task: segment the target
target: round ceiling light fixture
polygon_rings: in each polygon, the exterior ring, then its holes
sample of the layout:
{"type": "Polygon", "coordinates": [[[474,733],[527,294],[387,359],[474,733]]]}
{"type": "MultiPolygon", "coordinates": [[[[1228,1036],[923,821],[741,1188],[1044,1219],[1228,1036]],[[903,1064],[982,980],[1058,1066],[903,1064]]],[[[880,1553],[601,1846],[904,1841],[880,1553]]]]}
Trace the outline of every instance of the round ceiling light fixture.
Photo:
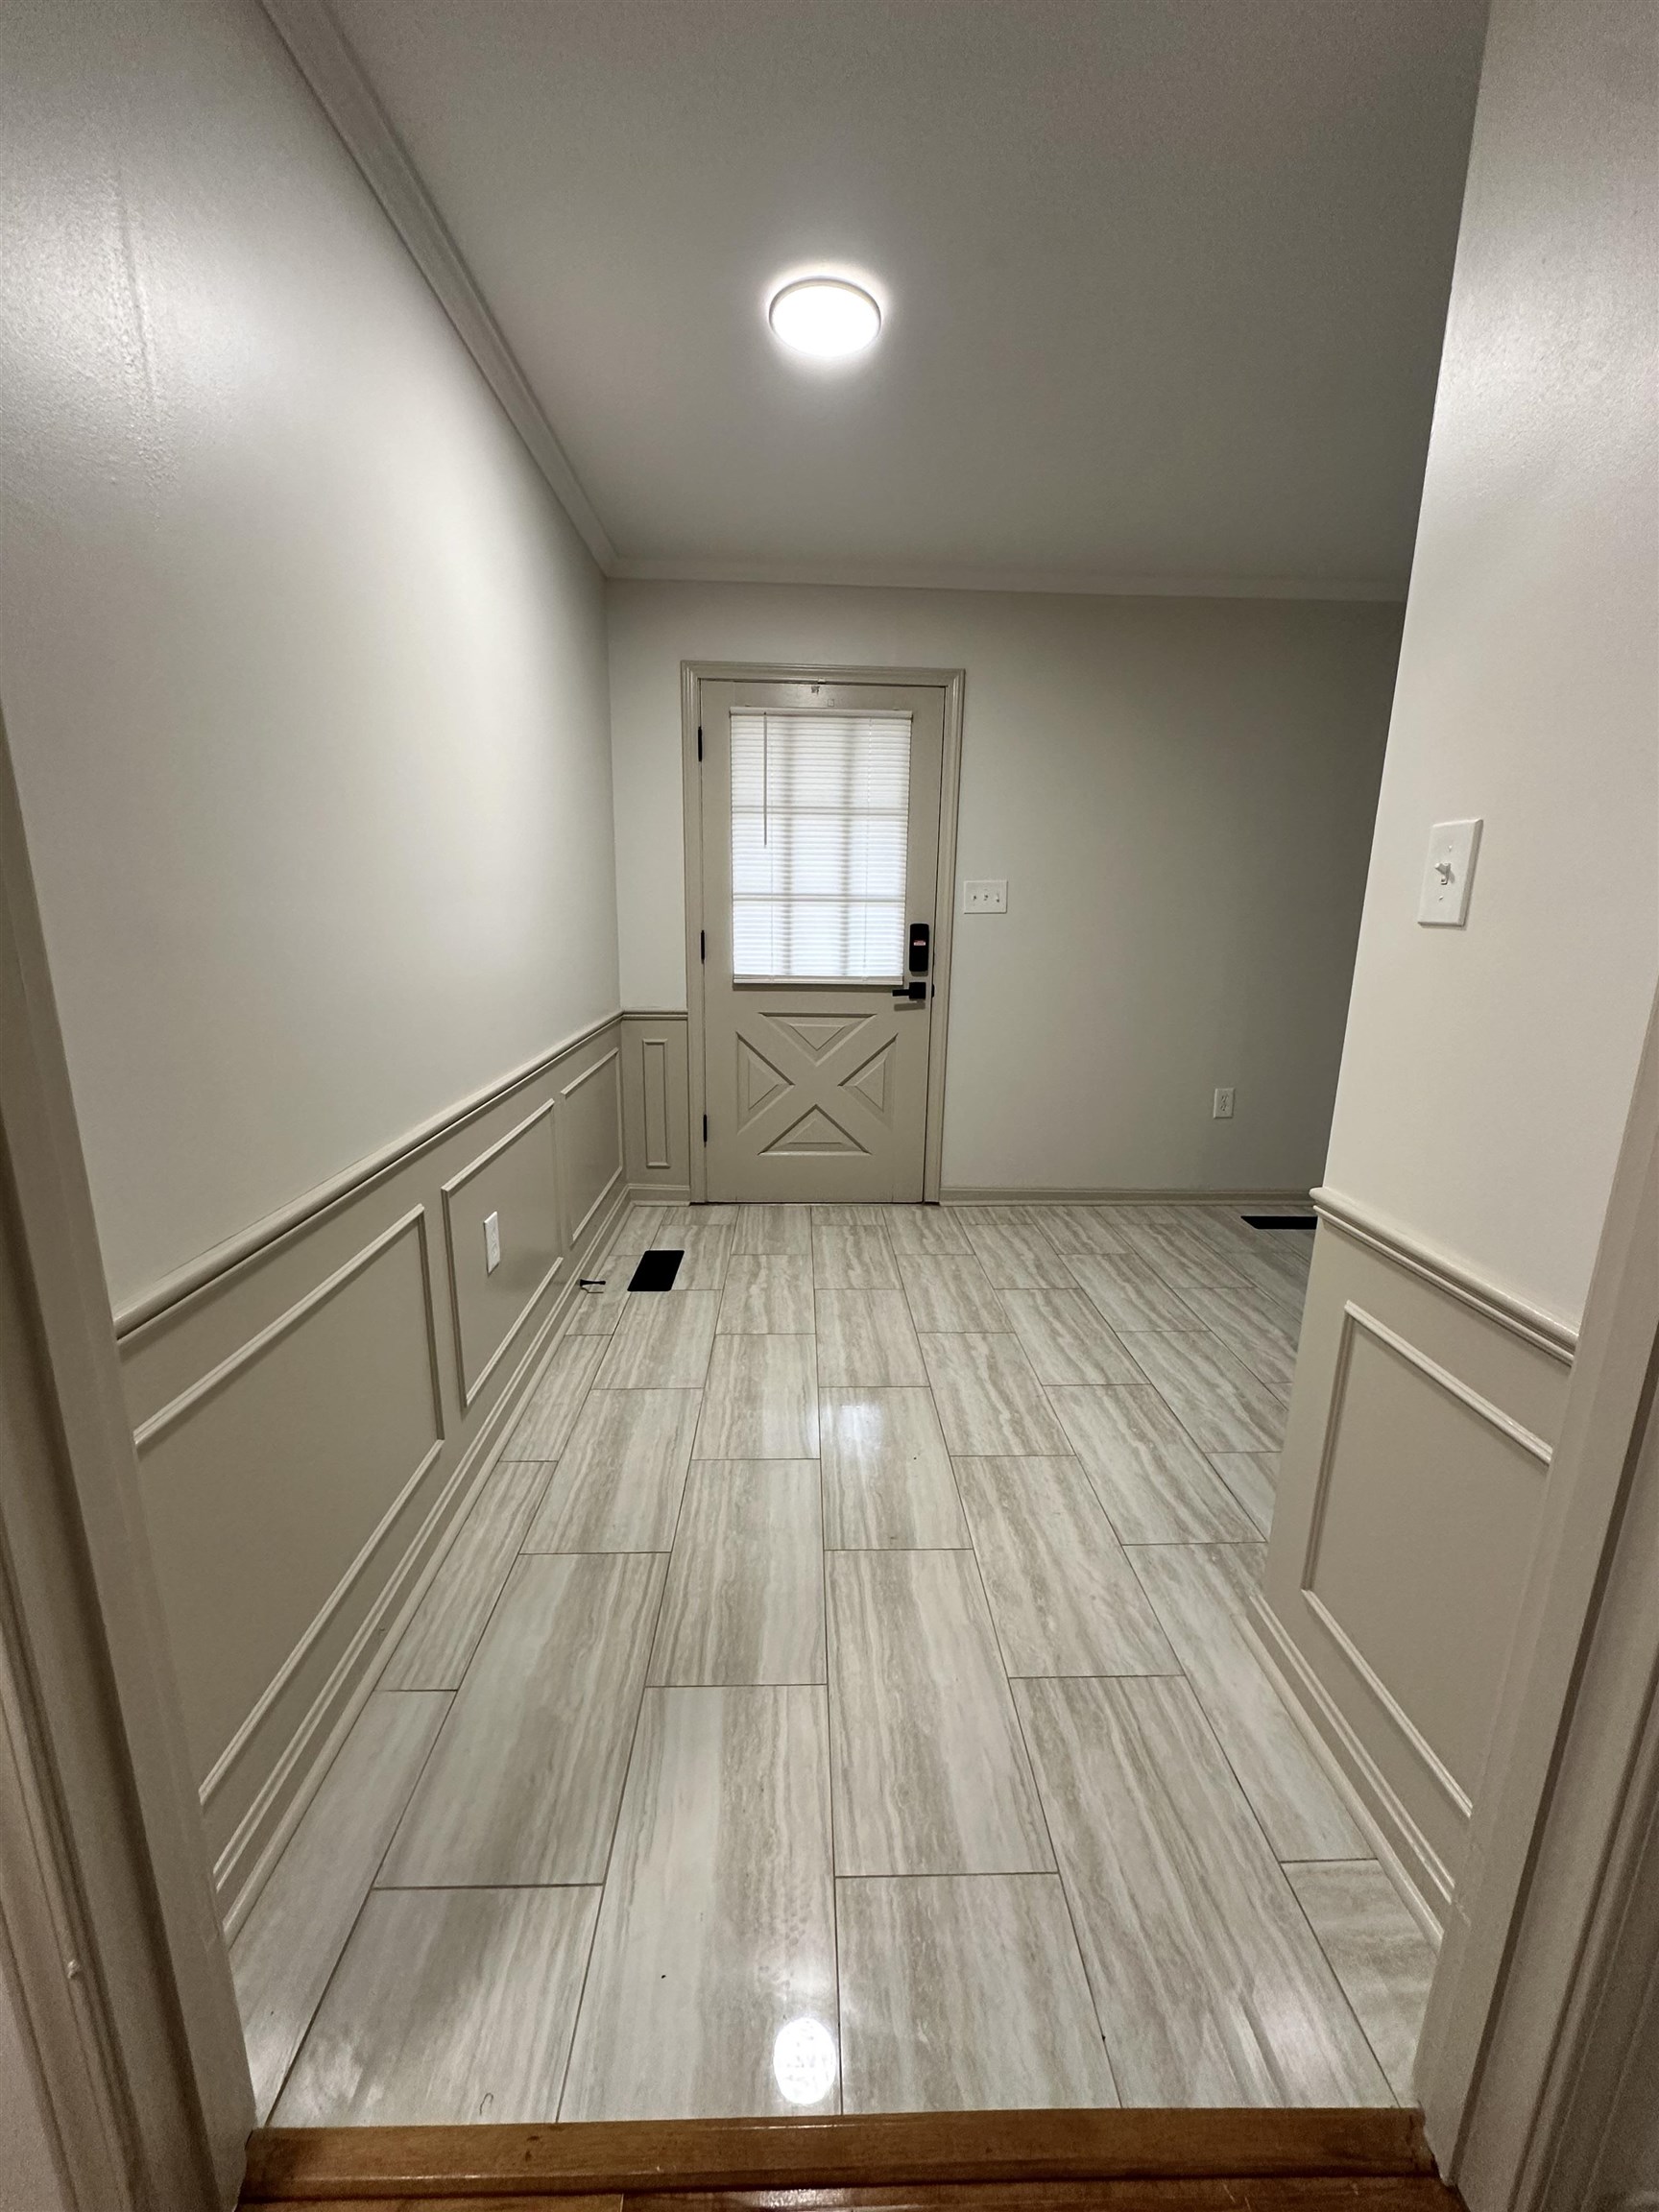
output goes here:
{"type": "Polygon", "coordinates": [[[844,278],[820,275],[797,278],[775,290],[768,303],[767,319],[774,335],[790,349],[821,361],[841,361],[866,350],[879,334],[882,317],[877,300],[861,286],[844,278]]]}

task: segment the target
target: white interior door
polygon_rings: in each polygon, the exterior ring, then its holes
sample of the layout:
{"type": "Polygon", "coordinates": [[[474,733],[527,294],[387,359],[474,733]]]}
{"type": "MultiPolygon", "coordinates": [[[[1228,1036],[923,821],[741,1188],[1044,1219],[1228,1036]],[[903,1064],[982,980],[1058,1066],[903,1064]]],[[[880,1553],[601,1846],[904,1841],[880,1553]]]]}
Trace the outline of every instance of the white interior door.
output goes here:
{"type": "Polygon", "coordinates": [[[932,685],[704,680],[700,694],[707,1196],[713,1201],[920,1201],[924,1190],[944,742],[944,689],[932,685]]]}

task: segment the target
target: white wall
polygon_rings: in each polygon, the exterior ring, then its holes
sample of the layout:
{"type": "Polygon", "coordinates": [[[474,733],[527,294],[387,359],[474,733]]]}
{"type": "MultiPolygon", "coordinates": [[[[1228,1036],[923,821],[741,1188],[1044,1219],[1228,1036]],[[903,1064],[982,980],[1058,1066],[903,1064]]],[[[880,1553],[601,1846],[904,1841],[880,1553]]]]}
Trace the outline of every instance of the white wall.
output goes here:
{"type": "Polygon", "coordinates": [[[117,1303],[617,1005],[602,581],[253,0],[165,0],[139,8],[22,0],[7,10],[0,78],[8,222],[0,298],[5,535],[0,589],[0,678],[109,1278],[117,1303]]]}
{"type": "Polygon", "coordinates": [[[1329,1183],[1452,1252],[1503,1288],[1574,1321],[1580,1313],[1659,962],[1659,501],[1656,494],[1654,47],[1651,1],[1498,0],[1489,37],[1328,1171],[1329,1183]],[[1467,930],[1419,929],[1413,918],[1431,824],[1475,814],[1486,821],[1467,930]]]}
{"type": "Polygon", "coordinates": [[[623,1003],[661,1009],[685,1004],[679,666],[682,659],[967,668],[959,874],[1009,878],[1007,917],[957,920],[943,1166],[946,1188],[1309,1188],[1324,1155],[1399,629],[1399,610],[1385,606],[621,582],[608,588],[623,1003]],[[1237,1086],[1236,1119],[1211,1119],[1212,1091],[1237,1086]]]}

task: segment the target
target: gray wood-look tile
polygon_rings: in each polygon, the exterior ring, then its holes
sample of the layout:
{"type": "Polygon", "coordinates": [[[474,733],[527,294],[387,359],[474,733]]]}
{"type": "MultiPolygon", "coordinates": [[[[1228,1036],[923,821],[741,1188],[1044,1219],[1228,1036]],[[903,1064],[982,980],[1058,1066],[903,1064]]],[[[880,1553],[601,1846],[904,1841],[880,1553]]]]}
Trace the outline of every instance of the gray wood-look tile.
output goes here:
{"type": "Polygon", "coordinates": [[[1139,1332],[1125,1338],[1127,1350],[1200,1447],[1206,1451],[1279,1451],[1283,1445],[1287,1406],[1237,1360],[1218,1340],[1205,1332],[1139,1332]]]}
{"type": "Polygon", "coordinates": [[[675,1541],[648,1679],[653,1685],[711,1686],[824,1682],[826,1673],[819,1464],[806,1460],[696,1461],[675,1541]]]}
{"type": "Polygon", "coordinates": [[[1005,1333],[1009,1327],[997,1292],[991,1286],[974,1255],[937,1256],[900,1255],[900,1276],[918,1333],[962,1332],[1005,1333]]]}
{"type": "Polygon", "coordinates": [[[1343,1859],[1366,1856],[1365,1840],[1324,1772],[1262,1664],[1246,1623],[1264,1550],[1258,1546],[1174,1545],[1134,1548],[1130,1558],[1276,1854],[1281,1859],[1343,1859]]]}
{"type": "Polygon", "coordinates": [[[966,1214],[933,1205],[901,1205],[885,1210],[885,1222],[894,1251],[902,1255],[944,1255],[968,1253],[972,1250],[966,1214]]]}
{"type": "Polygon", "coordinates": [[[1200,1209],[1173,1206],[1146,1210],[1144,1235],[1137,1235],[1136,1245],[1169,1281],[1233,1285],[1278,1308],[1293,1324],[1299,1319],[1303,1286],[1287,1278],[1281,1265],[1222,1229],[1200,1209]]]}
{"type": "Polygon", "coordinates": [[[967,1551],[869,1551],[827,1554],[837,1872],[844,1874],[912,1874],[1052,1871],[1053,1862],[975,1564],[967,1551]]]}
{"type": "Polygon", "coordinates": [[[666,1561],[651,1554],[524,1556],[517,1563],[391,1845],[379,1880],[384,1887],[459,1887],[596,1883],[603,1878],[661,1591],[666,1561]]]}
{"type": "Polygon", "coordinates": [[[965,1211],[963,1217],[972,1245],[988,1280],[996,1288],[1072,1288],[1075,1282],[1065,1261],[1032,1219],[995,1217],[986,1218],[965,1211]]]}
{"type": "Polygon", "coordinates": [[[372,1693],[230,1948],[231,1968],[252,2078],[256,2123],[264,2125],[451,1702],[442,1694],[372,1693]]]}
{"type": "Polygon", "coordinates": [[[719,1293],[712,1291],[688,1291],[683,1294],[631,1293],[593,1382],[599,1388],[699,1387],[705,1380],[719,1309],[719,1293]]]}
{"type": "Polygon", "coordinates": [[[551,2121],[555,2118],[600,1898],[598,1887],[378,1891],[369,1896],[272,2118],[276,2127],[395,2126],[551,2121]]]}
{"type": "Polygon", "coordinates": [[[734,1221],[698,1221],[682,1228],[661,1227],[655,1240],[654,1249],[681,1249],[683,1256],[670,1294],[722,1288],[735,1227],[734,1221]]]}
{"type": "Polygon", "coordinates": [[[1123,1218],[1127,1209],[1061,1204],[1035,1207],[1030,1214],[1035,1225],[1055,1250],[1063,1254],[1122,1252],[1129,1248],[1123,1218]]]}
{"type": "Polygon", "coordinates": [[[735,1203],[702,1203],[675,1202],[663,1205],[654,1242],[658,1248],[672,1248],[681,1241],[685,1231],[707,1225],[724,1225],[735,1229],[742,1209],[735,1203]]]}
{"type": "Polygon", "coordinates": [[[1070,1254],[1069,1262],[1077,1284],[1116,1331],[1197,1329],[1200,1325],[1195,1315],[1187,1308],[1148,1259],[1134,1252],[1070,1254]]]}
{"type": "Polygon", "coordinates": [[[1110,1387],[1058,1387],[1048,1394],[1070,1447],[1082,1462],[1118,1537],[1125,1543],[1197,1542],[1250,1542],[1257,1536],[1255,1526],[1149,1383],[1110,1387]]]}
{"type": "Polygon", "coordinates": [[[1380,1864],[1368,1861],[1287,1865],[1285,1870],[1319,1941],[1401,2104],[1413,2102],[1413,2066],[1436,1955],[1380,1864]]]}
{"type": "Polygon", "coordinates": [[[1263,1453],[1210,1453],[1211,1462],[1264,1538],[1270,1535],[1276,1494],[1280,1455],[1263,1453]]]}
{"type": "Polygon", "coordinates": [[[929,1391],[924,1387],[824,1389],[819,1400],[826,1544],[834,1549],[944,1549],[968,1546],[970,1541],[949,1455],[929,1391]]]}
{"type": "Polygon", "coordinates": [[[1074,1287],[1063,1289],[1004,1289],[999,1294],[1008,1324],[1022,1345],[1039,1381],[1045,1384],[1116,1383],[1140,1380],[1140,1372],[1106,1321],[1083,1292],[1074,1287]]]}
{"type": "Polygon", "coordinates": [[[837,1884],[844,2108],[850,2112],[1101,2106],[1118,2102],[1060,1881],[1051,1875],[845,1880],[837,1884]]]}
{"type": "Polygon", "coordinates": [[[1066,1455],[1068,1444],[1018,1338],[1010,1334],[931,1334],[919,1339],[948,1445],[954,1455],[1049,1456],[1066,1455]]]}
{"type": "Polygon", "coordinates": [[[810,1209],[813,1228],[844,1228],[853,1226],[881,1229],[893,1210],[891,1206],[878,1203],[844,1202],[812,1202],[810,1209]]]}
{"type": "Polygon", "coordinates": [[[1173,1673],[1180,1667],[1081,1467],[1074,1458],[971,1457],[955,1461],[955,1472],[1005,1664],[1011,1675],[1173,1673]]]}
{"type": "Polygon", "coordinates": [[[606,1336],[565,1336],[558,1344],[506,1440],[501,1455],[503,1458],[550,1461],[557,1458],[586,1395],[611,1348],[606,1336]]]}
{"type": "Polygon", "coordinates": [[[898,1288],[872,1291],[819,1288],[815,1294],[820,1383],[826,1386],[926,1384],[927,1377],[903,1292],[898,1288]]]}
{"type": "Polygon", "coordinates": [[[811,1208],[806,1204],[744,1205],[740,1210],[733,1249],[734,1253],[811,1256],[811,1208]]]}
{"type": "Polygon", "coordinates": [[[817,1383],[814,1337],[808,1335],[718,1335],[711,1357],[693,1453],[696,1459],[816,1459],[818,1453],[817,1383]]]}
{"type": "Polygon", "coordinates": [[[397,1647],[376,1687],[384,1691],[449,1690],[457,1687],[508,1574],[551,1470],[542,1462],[502,1460],[493,1470],[397,1647]]]}
{"type": "Polygon", "coordinates": [[[1291,1393],[1298,1344],[1297,1334],[1277,1308],[1234,1284],[1195,1283],[1182,1288],[1181,1295],[1200,1321],[1256,1378],[1287,1402],[1291,1393]]]}
{"type": "Polygon", "coordinates": [[[1267,1847],[1186,1681],[1142,1676],[1114,1680],[1021,1681],[1015,1690],[1119,2095],[1134,2104],[1379,2105],[1390,2102],[1388,2087],[1284,1876],[1267,1847]]]}
{"type": "Polygon", "coordinates": [[[594,1390],[589,1393],[522,1543],[525,1552],[667,1551],[672,1544],[700,1404],[700,1393],[693,1389],[594,1390]]]}
{"type": "Polygon", "coordinates": [[[717,1334],[810,1334],[814,1327],[812,1267],[806,1255],[733,1254],[728,1264],[725,1286],[717,1325],[717,1334]]]}
{"type": "Polygon", "coordinates": [[[661,1203],[636,1202],[631,1204],[618,1221],[607,1250],[607,1262],[613,1254],[637,1255],[651,1246],[662,1220],[664,1208],[661,1203]]]}
{"type": "Polygon", "coordinates": [[[813,1274],[817,1288],[898,1288],[900,1280],[894,1257],[882,1228],[873,1225],[819,1226],[815,1220],[813,1235],[813,1274]]]}
{"type": "Polygon", "coordinates": [[[649,1690],[645,1695],[561,2111],[562,2120],[694,2117],[838,2109],[837,2010],[825,1692],[798,1687],[649,1690]],[[807,2104],[786,2098],[779,2075],[801,2094],[816,2055],[824,2060],[821,2097],[807,2104]]]}
{"type": "Polygon", "coordinates": [[[632,1255],[625,1260],[614,1275],[607,1278],[600,1288],[577,1289],[564,1328],[566,1337],[590,1336],[608,1336],[612,1334],[625,1308],[628,1283],[639,1255],[632,1255]]]}

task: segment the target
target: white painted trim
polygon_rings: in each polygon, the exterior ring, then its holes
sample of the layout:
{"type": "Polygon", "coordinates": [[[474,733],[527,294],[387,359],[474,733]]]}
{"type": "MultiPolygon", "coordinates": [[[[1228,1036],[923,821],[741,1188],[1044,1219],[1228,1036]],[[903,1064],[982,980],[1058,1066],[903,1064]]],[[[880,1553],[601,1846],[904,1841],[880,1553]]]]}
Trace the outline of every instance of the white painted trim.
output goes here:
{"type": "Polygon", "coordinates": [[[1311,1192],[1311,1201],[1321,1219],[1352,1240],[1378,1251],[1455,1299],[1563,1362],[1571,1362],[1579,1336],[1576,1325],[1508,1291],[1410,1230],[1334,1189],[1320,1186],[1311,1192]]]}
{"type": "Polygon", "coordinates": [[[1281,1700],[1393,1880],[1429,1940],[1438,1949],[1453,1885],[1450,1873],[1392,1787],[1262,1594],[1251,1599],[1247,1620],[1257,1649],[1281,1695],[1281,1700]]]}
{"type": "Polygon", "coordinates": [[[759,585],[1020,593],[1071,596],[1380,603],[1404,607],[1406,594],[1403,583],[1370,579],[1137,576],[1098,571],[1039,570],[982,565],[948,566],[755,559],[614,558],[607,564],[607,574],[617,581],[759,585]]]}
{"type": "Polygon", "coordinates": [[[540,469],[603,572],[613,572],[616,556],[607,532],[472,275],[343,33],[322,0],[260,0],[266,14],[540,469]]]}
{"type": "Polygon", "coordinates": [[[403,1164],[420,1151],[431,1147],[622,1019],[620,1011],[608,1015],[452,1105],[194,1260],[127,1304],[114,1316],[116,1337],[122,1339],[221,1279],[403,1164]]]}
{"type": "Polygon", "coordinates": [[[557,1279],[565,1262],[560,1253],[527,1297],[476,1377],[469,1379],[465,1352],[453,1199],[477,1174],[545,1118],[549,1123],[549,1145],[554,1164],[556,1212],[563,1212],[555,1121],[556,1100],[549,1097],[441,1187],[441,1196],[457,1383],[463,1413],[469,1411],[533,1310],[557,1279]]]}

